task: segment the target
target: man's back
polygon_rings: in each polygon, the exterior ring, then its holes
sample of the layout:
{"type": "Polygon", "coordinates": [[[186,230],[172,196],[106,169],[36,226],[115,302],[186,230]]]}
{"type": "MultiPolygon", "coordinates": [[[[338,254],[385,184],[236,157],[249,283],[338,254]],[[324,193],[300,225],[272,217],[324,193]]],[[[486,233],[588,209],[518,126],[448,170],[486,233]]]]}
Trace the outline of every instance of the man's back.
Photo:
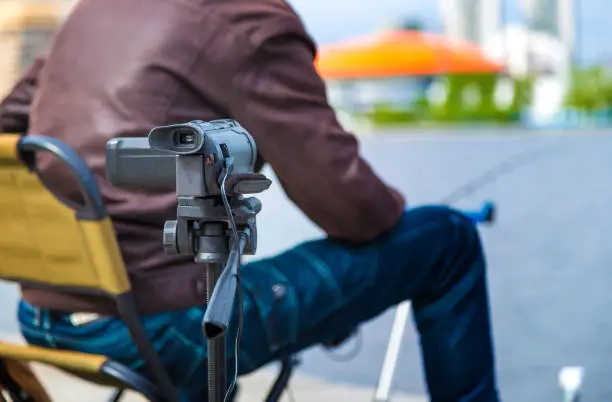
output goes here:
{"type": "MultiPolygon", "coordinates": [[[[188,259],[165,256],[161,242],[163,222],[175,216],[176,201],[174,192],[137,192],[112,187],[105,179],[105,145],[112,137],[145,136],[152,127],[197,119],[236,118],[252,133],[264,158],[272,164],[290,197],[317,223],[332,235],[349,240],[367,240],[391,227],[397,220],[403,208],[403,199],[382,183],[359,157],[355,139],[341,129],[326,101],[324,85],[313,69],[315,48],[299,19],[287,3],[281,0],[81,0],[60,30],[40,76],[30,118],[30,132],[58,138],[76,149],[95,173],[118,236],[141,311],[148,312],[186,308],[202,302],[204,296],[204,271],[188,259]]],[[[23,298],[35,305],[62,310],[107,312],[101,300],[76,298],[25,288],[23,298]]],[[[78,199],[77,189],[55,162],[43,157],[39,162],[42,172],[52,186],[68,197],[78,199]]]]}
{"type": "MultiPolygon", "coordinates": [[[[187,121],[197,118],[203,120],[227,117],[230,113],[213,91],[220,89],[230,92],[231,88],[217,88],[213,80],[209,84],[210,94],[205,94],[193,85],[194,68],[199,58],[214,55],[214,48],[210,53],[206,51],[207,44],[219,39],[209,39],[219,35],[219,31],[228,29],[229,24],[222,10],[214,1],[152,0],[147,2],[136,0],[82,0],[60,31],[40,77],[36,96],[31,113],[30,131],[58,138],[77,149],[99,178],[110,213],[117,222],[125,221],[159,225],[175,215],[176,198],[173,193],[167,192],[153,196],[149,193],[138,194],[110,187],[105,178],[104,148],[107,141],[117,137],[143,137],[155,126],[187,121]]],[[[60,176],[52,174],[56,167],[48,160],[42,160],[42,170],[56,186],[67,186],[64,192],[77,191],[60,176]]],[[[289,10],[281,1],[267,1],[289,10]]],[[[197,74],[205,78],[207,72],[200,69],[197,74]]]]}

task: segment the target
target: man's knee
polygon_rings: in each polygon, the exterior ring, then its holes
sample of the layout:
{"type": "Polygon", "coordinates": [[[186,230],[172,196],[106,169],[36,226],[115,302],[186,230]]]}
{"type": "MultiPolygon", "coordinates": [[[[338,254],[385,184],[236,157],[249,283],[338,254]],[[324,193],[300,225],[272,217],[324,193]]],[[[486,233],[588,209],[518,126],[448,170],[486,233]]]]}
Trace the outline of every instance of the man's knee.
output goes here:
{"type": "Polygon", "coordinates": [[[482,269],[483,252],[478,232],[474,223],[469,218],[457,211],[447,206],[439,206],[435,205],[416,208],[406,214],[417,214],[422,227],[428,227],[432,230],[423,231],[423,244],[431,244],[431,248],[427,247],[431,255],[423,283],[423,293],[433,297],[444,293],[448,291],[469,272],[475,269],[482,269]]]}
{"type": "Polygon", "coordinates": [[[481,247],[478,233],[475,225],[470,218],[450,207],[443,205],[430,205],[416,208],[409,213],[416,213],[420,215],[420,219],[436,229],[430,232],[431,240],[440,245],[446,255],[460,253],[466,253],[479,254],[481,251],[481,247]]]}

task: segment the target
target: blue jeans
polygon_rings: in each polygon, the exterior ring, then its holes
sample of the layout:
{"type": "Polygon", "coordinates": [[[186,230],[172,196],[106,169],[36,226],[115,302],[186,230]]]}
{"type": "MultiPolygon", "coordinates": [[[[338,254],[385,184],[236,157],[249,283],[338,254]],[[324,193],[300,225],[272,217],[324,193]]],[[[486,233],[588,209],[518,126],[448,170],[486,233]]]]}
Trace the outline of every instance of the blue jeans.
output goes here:
{"type": "MultiPolygon", "coordinates": [[[[394,229],[376,241],[364,246],[352,247],[324,239],[306,242],[279,255],[244,265],[241,272],[244,312],[244,328],[239,357],[240,373],[248,373],[287,354],[341,338],[358,326],[404,300],[412,300],[414,318],[419,334],[429,395],[432,402],[498,402],[484,260],[478,235],[472,221],[444,206],[428,206],[407,210],[394,229]]],[[[23,336],[32,344],[106,355],[137,370],[142,370],[144,364],[123,323],[117,318],[105,318],[80,326],[73,326],[67,317],[40,310],[22,301],[18,311],[23,336]]],[[[142,322],[175,383],[181,387],[184,401],[201,402],[206,400],[207,353],[201,327],[205,306],[142,317],[142,322]]],[[[228,354],[234,359],[231,343],[228,339],[228,354]]]]}

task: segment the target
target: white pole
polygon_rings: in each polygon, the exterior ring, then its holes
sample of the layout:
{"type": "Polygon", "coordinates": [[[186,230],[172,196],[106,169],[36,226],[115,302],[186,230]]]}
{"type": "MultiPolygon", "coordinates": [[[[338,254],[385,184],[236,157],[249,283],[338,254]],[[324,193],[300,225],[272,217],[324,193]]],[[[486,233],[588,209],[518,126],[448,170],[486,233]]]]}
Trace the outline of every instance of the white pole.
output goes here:
{"type": "Polygon", "coordinates": [[[405,329],[410,311],[411,305],[408,300],[398,305],[396,309],[394,320],[391,331],[388,345],[374,398],[374,402],[389,402],[390,392],[400,351],[405,329]]]}
{"type": "Polygon", "coordinates": [[[563,398],[564,402],[578,402],[580,399],[581,389],[584,378],[584,371],[583,367],[577,366],[568,366],[561,369],[559,373],[559,385],[563,393],[563,398]]]}

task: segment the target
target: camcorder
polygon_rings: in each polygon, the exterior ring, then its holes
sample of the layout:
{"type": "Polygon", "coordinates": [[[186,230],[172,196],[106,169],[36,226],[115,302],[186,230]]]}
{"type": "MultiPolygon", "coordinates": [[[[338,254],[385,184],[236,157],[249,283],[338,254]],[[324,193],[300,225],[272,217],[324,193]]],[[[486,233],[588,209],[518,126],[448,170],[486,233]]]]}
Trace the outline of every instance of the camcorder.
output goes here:
{"type": "Polygon", "coordinates": [[[228,160],[231,161],[231,171],[227,179],[226,188],[229,194],[252,194],[261,192],[269,187],[270,181],[264,176],[253,172],[257,156],[256,144],[250,134],[236,120],[224,119],[223,120],[203,121],[197,120],[186,123],[157,127],[150,131],[147,138],[118,138],[110,140],[107,144],[106,161],[107,178],[111,184],[117,187],[137,189],[169,190],[177,189],[177,196],[211,197],[220,195],[220,183],[228,160]]]}
{"type": "Polygon", "coordinates": [[[197,120],[182,124],[177,124],[153,128],[146,138],[118,138],[110,140],[107,144],[106,162],[107,178],[112,185],[124,188],[166,190],[176,189],[178,203],[176,220],[165,222],[163,241],[168,254],[195,255],[198,263],[216,262],[229,253],[226,237],[219,235],[208,235],[216,223],[225,224],[226,228],[235,225],[239,231],[247,227],[249,234],[243,254],[254,254],[256,249],[256,235],[255,216],[261,209],[261,204],[256,197],[244,198],[243,195],[260,193],[270,187],[271,181],[263,175],[254,172],[257,155],[256,145],[251,135],[235,120],[224,119],[209,121],[197,120]]]}

